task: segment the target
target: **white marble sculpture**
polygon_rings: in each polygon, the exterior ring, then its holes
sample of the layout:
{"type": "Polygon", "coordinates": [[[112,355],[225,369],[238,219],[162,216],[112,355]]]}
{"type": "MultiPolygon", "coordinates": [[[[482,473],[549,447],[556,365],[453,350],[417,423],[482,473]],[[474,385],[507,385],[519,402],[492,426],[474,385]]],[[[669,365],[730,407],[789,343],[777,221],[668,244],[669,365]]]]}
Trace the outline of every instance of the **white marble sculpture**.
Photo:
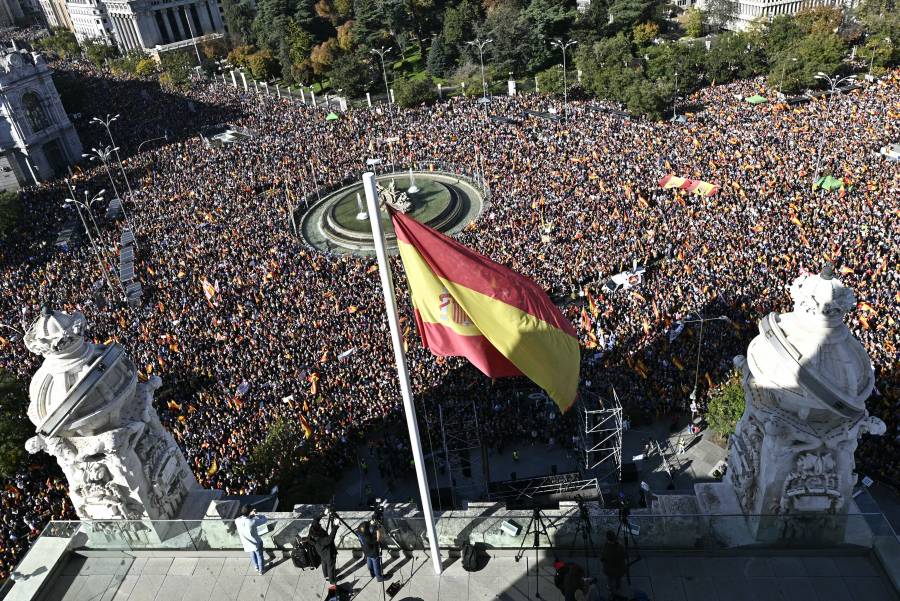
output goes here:
{"type": "Polygon", "coordinates": [[[181,452],[171,435],[164,430],[152,405],[153,395],[162,382],[155,375],[146,382],[138,382],[137,370],[120,345],[98,345],[85,341],[86,319],[79,313],[68,314],[45,309],[25,334],[25,344],[30,351],[46,358],[30,383],[29,417],[37,429],[37,435],[27,442],[28,452],[46,451],[56,457],[68,480],[71,499],[78,515],[84,519],[170,519],[176,517],[187,494],[200,489],[181,452]]]}
{"type": "Polygon", "coordinates": [[[751,341],[746,356],[735,356],[734,364],[742,371],[746,408],[729,443],[727,483],[731,484],[743,511],[750,515],[787,515],[840,514],[847,513],[856,481],[854,454],[859,438],[866,433],[882,435],[886,424],[866,412],[865,402],[874,388],[874,372],[868,355],[843,322],[843,316],[855,308],[856,300],[852,291],[836,279],[830,264],[818,275],[804,275],[796,279],[790,289],[794,310],[784,314],[771,313],[759,321],[760,334],[751,341]]]}
{"type": "Polygon", "coordinates": [[[400,192],[396,190],[396,182],[392,179],[390,185],[386,188],[376,181],[377,190],[382,201],[388,206],[402,213],[408,213],[412,208],[412,203],[405,192],[400,192]]]}

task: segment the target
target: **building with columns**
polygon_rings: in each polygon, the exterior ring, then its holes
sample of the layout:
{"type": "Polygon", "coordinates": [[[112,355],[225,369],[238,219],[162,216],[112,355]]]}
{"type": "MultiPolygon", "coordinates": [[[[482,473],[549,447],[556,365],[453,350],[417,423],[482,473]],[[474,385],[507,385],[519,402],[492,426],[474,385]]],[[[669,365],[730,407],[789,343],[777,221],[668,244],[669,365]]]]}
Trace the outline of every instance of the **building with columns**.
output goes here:
{"type": "MultiPolygon", "coordinates": [[[[110,44],[116,44],[123,53],[133,49],[148,51],[172,44],[176,44],[211,34],[224,33],[224,26],[217,0],[68,0],[66,4],[78,40],[98,39],[110,44]]],[[[41,0],[48,3],[53,0],[41,0]]]]}
{"type": "Polygon", "coordinates": [[[65,173],[67,166],[78,161],[82,152],[82,147],[76,132],[65,111],[51,77],[51,72],[40,54],[11,50],[0,50],[0,189],[14,189],[39,181],[44,181],[65,173]]]}
{"type": "Polygon", "coordinates": [[[40,7],[48,26],[52,28],[64,28],[70,31],[75,31],[66,5],[65,0],[39,0],[40,7]]]}
{"type": "MultiPolygon", "coordinates": [[[[735,0],[736,8],[736,19],[728,24],[727,29],[738,31],[746,30],[753,22],[759,19],[767,22],[780,15],[794,15],[802,10],[816,7],[851,8],[856,4],[855,0],[735,0]]],[[[682,8],[696,7],[705,10],[706,4],[705,0],[674,0],[672,3],[682,8]]]]}

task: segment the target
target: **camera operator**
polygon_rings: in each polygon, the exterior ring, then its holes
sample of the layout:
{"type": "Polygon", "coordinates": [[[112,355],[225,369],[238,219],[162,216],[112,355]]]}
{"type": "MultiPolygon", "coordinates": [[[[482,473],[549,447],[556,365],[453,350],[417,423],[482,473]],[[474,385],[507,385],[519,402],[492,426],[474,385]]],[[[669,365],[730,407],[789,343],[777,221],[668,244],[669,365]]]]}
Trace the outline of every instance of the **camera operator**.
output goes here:
{"type": "Polygon", "coordinates": [[[321,517],[317,517],[313,522],[309,531],[309,538],[321,558],[321,564],[324,578],[332,585],[336,585],[336,559],[337,551],[335,543],[335,538],[338,527],[327,509],[325,514],[329,515],[328,525],[324,528],[321,524],[321,517]]]}
{"type": "Polygon", "coordinates": [[[627,569],[627,560],[625,549],[620,545],[616,534],[611,530],[607,530],[606,535],[606,542],[601,552],[601,562],[603,566],[603,570],[608,580],[610,593],[614,595],[620,590],[622,578],[625,574],[627,569]]]}
{"type": "Polygon", "coordinates": [[[380,531],[375,520],[363,522],[357,533],[363,553],[366,559],[368,569],[371,577],[376,578],[378,582],[383,582],[384,578],[382,573],[381,558],[381,547],[380,549],[381,538],[380,531]]]}

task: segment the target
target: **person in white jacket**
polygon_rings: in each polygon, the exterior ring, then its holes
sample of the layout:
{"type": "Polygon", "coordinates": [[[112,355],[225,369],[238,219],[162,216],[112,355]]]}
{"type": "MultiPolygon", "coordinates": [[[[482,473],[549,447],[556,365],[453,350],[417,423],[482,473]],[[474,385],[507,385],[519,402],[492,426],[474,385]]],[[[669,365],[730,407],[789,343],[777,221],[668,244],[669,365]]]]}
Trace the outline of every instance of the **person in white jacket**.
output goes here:
{"type": "Polygon", "coordinates": [[[235,526],[244,550],[250,554],[252,563],[261,576],[264,571],[264,565],[263,544],[257,528],[267,522],[267,517],[258,514],[248,505],[242,508],[240,516],[235,519],[235,526]]]}

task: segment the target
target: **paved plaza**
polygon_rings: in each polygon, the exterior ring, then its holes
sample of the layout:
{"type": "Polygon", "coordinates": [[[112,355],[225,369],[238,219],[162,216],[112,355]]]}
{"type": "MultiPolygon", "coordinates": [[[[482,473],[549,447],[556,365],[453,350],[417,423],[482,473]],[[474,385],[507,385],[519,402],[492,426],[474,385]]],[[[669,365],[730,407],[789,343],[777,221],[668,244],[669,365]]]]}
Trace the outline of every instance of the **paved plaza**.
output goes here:
{"type": "MultiPolygon", "coordinates": [[[[898,601],[875,560],[868,556],[845,554],[784,555],[763,552],[725,556],[645,552],[632,569],[632,587],[654,601],[898,601]]],[[[319,569],[300,571],[287,559],[279,558],[264,576],[258,576],[243,555],[159,556],[154,557],[72,556],[50,584],[44,601],[319,601],[325,597],[325,585],[319,569]]],[[[509,554],[491,558],[480,572],[466,573],[458,560],[446,560],[447,569],[440,578],[434,576],[428,557],[418,552],[414,559],[393,559],[384,566],[391,577],[386,586],[398,581],[404,585],[392,598],[398,601],[469,601],[499,599],[506,601],[523,601],[536,598],[536,583],[543,600],[562,601],[560,592],[553,586],[552,558],[541,558],[541,582],[535,583],[533,552],[518,562],[509,554]]],[[[346,552],[338,556],[341,582],[361,601],[382,599],[382,587],[370,578],[363,563],[346,552]]],[[[592,575],[599,573],[597,560],[593,558],[587,568],[592,575]]],[[[565,558],[585,566],[584,558],[565,558]]]]}

